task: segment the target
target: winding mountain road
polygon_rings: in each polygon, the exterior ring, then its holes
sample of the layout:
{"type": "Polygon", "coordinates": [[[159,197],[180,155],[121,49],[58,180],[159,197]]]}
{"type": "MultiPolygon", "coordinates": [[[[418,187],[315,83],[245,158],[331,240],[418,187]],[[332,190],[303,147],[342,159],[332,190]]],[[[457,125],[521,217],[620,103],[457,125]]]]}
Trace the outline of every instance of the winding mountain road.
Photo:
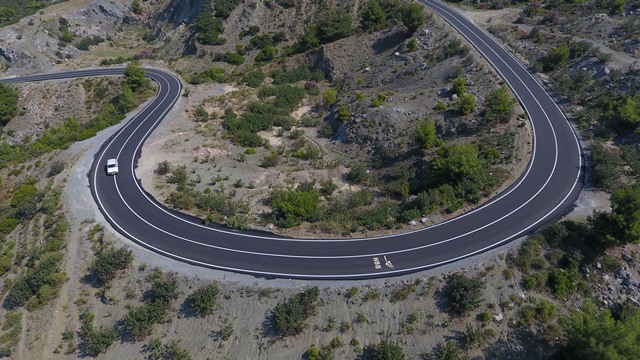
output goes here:
{"type": "MultiPolygon", "coordinates": [[[[135,175],[136,162],[145,140],[175,104],[181,94],[182,86],[178,78],[163,70],[147,69],[147,76],[158,84],[158,95],[101,148],[96,156],[89,177],[92,193],[100,209],[113,228],[125,236],[156,252],[191,264],[267,277],[318,279],[357,279],[392,276],[409,273],[451,262],[482,252],[519,237],[570,209],[581,191],[582,154],[576,135],[560,109],[538,82],[521,63],[495,40],[449,6],[433,0],[419,0],[422,4],[434,10],[460,32],[494,67],[517,96],[529,115],[534,135],[533,156],[525,172],[515,183],[489,202],[452,220],[417,231],[396,235],[372,238],[320,240],[283,238],[267,233],[236,231],[216,226],[205,226],[202,221],[166,208],[144,191],[135,175]],[[106,158],[119,158],[120,172],[115,176],[107,176],[104,167],[106,158]]],[[[95,76],[123,75],[123,68],[103,68],[5,79],[1,82],[24,82],[95,76]]]]}

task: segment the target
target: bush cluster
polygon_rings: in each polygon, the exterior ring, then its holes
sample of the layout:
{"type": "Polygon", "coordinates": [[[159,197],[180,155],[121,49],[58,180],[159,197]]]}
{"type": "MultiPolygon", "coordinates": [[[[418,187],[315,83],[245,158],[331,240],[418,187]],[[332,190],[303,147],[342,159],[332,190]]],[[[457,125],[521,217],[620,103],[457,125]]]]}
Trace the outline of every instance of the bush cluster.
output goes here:
{"type": "Polygon", "coordinates": [[[91,268],[97,280],[98,284],[102,285],[107,283],[114,279],[120,271],[127,269],[133,260],[133,255],[131,251],[125,248],[116,249],[110,248],[108,249],[102,250],[92,264],[91,268]]]}
{"type": "Polygon", "coordinates": [[[262,145],[263,141],[261,137],[256,134],[260,131],[267,130],[273,126],[280,126],[287,130],[291,129],[293,125],[293,120],[290,115],[291,111],[298,107],[305,95],[304,89],[289,85],[280,85],[261,89],[259,93],[259,97],[262,101],[249,103],[240,118],[233,111],[226,111],[223,120],[223,126],[228,133],[235,144],[245,147],[257,147],[262,145]]]}
{"type": "Polygon", "coordinates": [[[218,298],[219,293],[219,289],[216,283],[205,285],[199,288],[191,294],[188,298],[192,308],[195,312],[204,317],[212,314],[218,298]]]}
{"type": "Polygon", "coordinates": [[[153,325],[160,323],[166,318],[166,314],[178,296],[178,284],[175,275],[171,274],[165,276],[159,275],[154,279],[145,304],[141,306],[133,308],[126,314],[123,320],[125,331],[134,339],[138,341],[149,335],[151,333],[153,325]]]}
{"type": "Polygon", "coordinates": [[[311,316],[315,314],[319,298],[319,287],[314,287],[305,290],[278,304],[273,311],[273,316],[275,329],[283,336],[288,336],[300,334],[304,330],[306,320],[311,316]]]}

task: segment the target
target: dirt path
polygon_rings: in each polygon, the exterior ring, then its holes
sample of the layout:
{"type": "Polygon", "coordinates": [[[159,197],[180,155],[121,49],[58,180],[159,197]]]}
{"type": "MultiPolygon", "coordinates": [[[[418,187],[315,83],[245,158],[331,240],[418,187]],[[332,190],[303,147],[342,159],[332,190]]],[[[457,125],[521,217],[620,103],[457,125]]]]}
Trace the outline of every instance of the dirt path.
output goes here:
{"type": "MultiPolygon", "coordinates": [[[[42,335],[44,339],[42,348],[41,359],[45,359],[51,356],[58,345],[59,345],[61,333],[68,327],[70,321],[76,320],[71,318],[70,306],[79,295],[81,280],[83,273],[83,267],[89,254],[88,249],[86,245],[81,244],[82,234],[82,227],[73,226],[67,237],[68,239],[64,270],[68,277],[68,281],[62,285],[59,295],[52,309],[52,317],[46,333],[42,335]]],[[[68,193],[70,189],[67,186],[64,196],[69,199],[74,195],[68,193]]]]}
{"type": "Polygon", "coordinates": [[[27,325],[28,325],[27,320],[28,315],[29,317],[29,312],[23,312],[21,320],[21,324],[22,330],[20,337],[20,339],[16,347],[16,358],[19,359],[23,359],[27,358],[24,355],[26,347],[26,331],[28,330],[27,325]]]}

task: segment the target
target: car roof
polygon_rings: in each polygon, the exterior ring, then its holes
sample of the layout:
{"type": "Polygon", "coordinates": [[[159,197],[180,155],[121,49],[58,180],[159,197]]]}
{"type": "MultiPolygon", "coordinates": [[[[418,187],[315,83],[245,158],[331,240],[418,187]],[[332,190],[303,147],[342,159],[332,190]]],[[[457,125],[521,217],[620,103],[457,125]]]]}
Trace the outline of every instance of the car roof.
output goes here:
{"type": "Polygon", "coordinates": [[[115,159],[108,159],[107,161],[107,165],[117,165],[117,160],[115,159]]]}

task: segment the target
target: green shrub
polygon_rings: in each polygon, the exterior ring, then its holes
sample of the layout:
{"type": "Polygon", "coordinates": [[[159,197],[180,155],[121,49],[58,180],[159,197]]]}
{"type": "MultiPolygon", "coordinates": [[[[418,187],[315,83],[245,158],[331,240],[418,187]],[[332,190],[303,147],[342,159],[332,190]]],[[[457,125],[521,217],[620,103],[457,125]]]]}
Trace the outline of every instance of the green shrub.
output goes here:
{"type": "Polygon", "coordinates": [[[211,67],[206,73],[206,74],[212,81],[221,82],[224,80],[223,74],[224,75],[226,71],[224,68],[216,67],[211,67]]]}
{"type": "Polygon", "coordinates": [[[167,182],[172,184],[176,184],[180,186],[185,186],[188,180],[188,176],[187,172],[186,165],[181,165],[172,169],[170,175],[167,179],[167,182]]]}
{"type": "Polygon", "coordinates": [[[317,209],[320,195],[318,191],[314,189],[312,189],[305,191],[298,189],[288,189],[286,190],[276,190],[271,194],[270,199],[271,205],[281,218],[288,219],[295,221],[304,221],[310,218],[317,209]]]}
{"type": "Polygon", "coordinates": [[[290,112],[296,109],[305,96],[305,92],[304,89],[294,86],[285,84],[285,85],[272,86],[261,89],[258,94],[260,98],[275,97],[273,104],[277,109],[280,109],[286,112],[290,112]]]}
{"type": "Polygon", "coordinates": [[[369,358],[373,360],[405,360],[405,355],[402,348],[396,343],[384,340],[379,343],[379,344],[372,346],[368,349],[370,354],[369,358]]]}
{"type": "Polygon", "coordinates": [[[232,65],[241,65],[245,63],[245,59],[244,56],[234,52],[225,52],[227,53],[217,54],[214,56],[215,60],[225,62],[232,65]]]}
{"type": "Polygon", "coordinates": [[[476,105],[476,99],[474,95],[472,94],[468,94],[468,93],[460,96],[456,103],[457,105],[457,109],[460,114],[464,115],[472,113],[475,109],[476,105]]]}
{"type": "Polygon", "coordinates": [[[529,325],[533,325],[535,320],[542,324],[547,323],[551,320],[556,316],[557,309],[555,305],[550,301],[545,299],[541,299],[536,305],[526,305],[521,308],[519,312],[518,319],[518,326],[529,325]]]}
{"type": "Polygon", "coordinates": [[[271,75],[276,85],[280,84],[295,83],[303,80],[307,80],[311,79],[312,75],[308,68],[304,66],[300,66],[300,67],[284,71],[276,70],[271,75]]]}
{"type": "Polygon", "coordinates": [[[345,122],[351,119],[351,114],[348,106],[344,105],[344,106],[339,107],[337,117],[340,121],[345,122]]]}
{"type": "Polygon", "coordinates": [[[356,163],[351,166],[350,170],[347,174],[347,179],[352,182],[357,184],[362,183],[363,183],[369,180],[369,174],[363,164],[356,163]]]}
{"type": "Polygon", "coordinates": [[[325,197],[330,195],[338,189],[338,185],[336,185],[333,181],[333,179],[328,179],[328,180],[321,182],[320,194],[325,197]]]}
{"type": "Polygon", "coordinates": [[[52,177],[57,175],[61,173],[64,170],[65,166],[65,162],[62,160],[54,160],[51,165],[49,171],[47,175],[48,177],[52,177]]]}
{"type": "Polygon", "coordinates": [[[552,50],[547,56],[543,58],[542,62],[543,64],[543,69],[546,71],[554,70],[564,65],[569,58],[570,52],[570,48],[566,45],[560,45],[552,50]]]}
{"type": "Polygon", "coordinates": [[[351,194],[347,200],[348,205],[353,208],[358,207],[371,205],[375,199],[374,195],[372,191],[368,189],[362,189],[358,191],[351,194]]]}
{"type": "Polygon", "coordinates": [[[528,290],[539,290],[541,291],[545,289],[548,279],[548,273],[545,271],[529,274],[523,274],[523,287],[528,290]]]}
{"type": "Polygon", "coordinates": [[[436,131],[436,127],[435,122],[430,118],[426,120],[418,120],[416,123],[416,134],[415,136],[416,142],[420,147],[425,149],[429,149],[437,145],[436,131]]]}
{"type": "Polygon", "coordinates": [[[353,26],[353,19],[350,12],[340,7],[332,8],[321,13],[316,17],[316,21],[310,26],[308,26],[297,42],[284,53],[290,55],[303,52],[314,48],[320,45],[329,43],[352,35],[355,30],[353,26]]]}
{"type": "Polygon", "coordinates": [[[195,120],[198,122],[205,122],[209,120],[209,114],[204,108],[200,107],[198,107],[195,112],[194,115],[195,120]]]}
{"type": "Polygon", "coordinates": [[[177,280],[174,274],[170,274],[166,276],[159,277],[153,281],[150,291],[150,299],[153,303],[157,303],[162,305],[163,307],[168,308],[174,300],[178,298],[179,294],[179,290],[177,280]]]}
{"type": "Polygon", "coordinates": [[[159,163],[158,163],[155,173],[159,175],[165,175],[170,172],[171,168],[170,163],[166,160],[163,161],[159,163]]]}
{"type": "Polygon", "coordinates": [[[258,63],[268,62],[274,60],[277,56],[278,51],[277,50],[274,46],[268,45],[267,45],[258,53],[254,59],[255,62],[258,63]]]}
{"type": "Polygon", "coordinates": [[[337,101],[337,97],[338,91],[335,89],[327,89],[323,95],[323,97],[325,104],[329,106],[333,106],[337,101]]]}
{"type": "Polygon", "coordinates": [[[305,321],[311,316],[315,314],[319,296],[319,291],[318,287],[314,287],[295,295],[288,299],[278,304],[273,311],[274,325],[277,331],[284,336],[296,335],[301,333],[305,327],[305,321]]]}
{"type": "Polygon", "coordinates": [[[580,275],[575,269],[572,268],[568,269],[554,269],[549,275],[549,284],[551,289],[553,293],[557,298],[566,299],[568,295],[569,295],[577,290],[577,285],[576,283],[579,279],[580,275]]]}
{"type": "Polygon", "coordinates": [[[160,323],[165,319],[165,309],[160,303],[149,303],[141,306],[132,308],[125,316],[123,319],[124,327],[129,336],[138,341],[142,340],[152,332],[153,325],[160,323]]]}
{"type": "Polygon", "coordinates": [[[256,25],[253,25],[246,29],[244,29],[242,30],[239,35],[241,39],[248,36],[252,36],[257,35],[260,31],[260,27],[256,25]]]}
{"type": "Polygon", "coordinates": [[[391,292],[390,301],[395,302],[406,300],[409,296],[412,293],[416,291],[416,287],[414,283],[406,283],[391,292]]]}
{"type": "Polygon", "coordinates": [[[204,317],[212,314],[218,298],[219,293],[219,289],[216,283],[205,285],[199,288],[190,295],[188,299],[194,311],[198,313],[199,315],[204,317]]]}
{"type": "Polygon", "coordinates": [[[92,270],[96,277],[97,282],[100,284],[104,284],[115,278],[118,272],[127,269],[133,260],[133,255],[131,250],[124,248],[115,249],[112,248],[101,251],[91,266],[92,270]]]}
{"type": "Polygon", "coordinates": [[[451,91],[452,94],[456,94],[459,96],[463,95],[467,93],[466,82],[465,78],[461,77],[457,77],[453,82],[452,88],[451,91]]]}
{"type": "Polygon", "coordinates": [[[82,316],[82,324],[80,332],[80,337],[82,341],[82,349],[85,354],[91,356],[97,356],[105,352],[111,346],[118,336],[117,331],[112,327],[103,327],[96,329],[92,323],[94,318],[93,314],[88,313],[82,316]]]}
{"type": "Polygon", "coordinates": [[[264,73],[260,70],[256,70],[248,73],[244,75],[243,79],[242,77],[242,82],[246,84],[248,86],[255,88],[261,85],[266,77],[264,73]]]}
{"type": "Polygon", "coordinates": [[[179,346],[180,340],[176,340],[174,339],[169,342],[165,347],[165,358],[175,360],[192,360],[191,354],[185,349],[179,346]]]}
{"type": "Polygon", "coordinates": [[[514,115],[514,107],[517,103],[517,100],[511,97],[506,87],[503,86],[498,89],[491,91],[485,99],[485,114],[490,120],[507,121],[514,115]]]}
{"type": "Polygon", "coordinates": [[[262,159],[260,166],[264,168],[268,168],[277,166],[279,164],[280,156],[277,154],[269,154],[262,159]]]}
{"type": "Polygon", "coordinates": [[[77,50],[88,51],[90,47],[91,46],[96,45],[101,43],[105,41],[103,38],[99,36],[95,36],[91,37],[86,37],[81,40],[76,45],[77,50]]]}

